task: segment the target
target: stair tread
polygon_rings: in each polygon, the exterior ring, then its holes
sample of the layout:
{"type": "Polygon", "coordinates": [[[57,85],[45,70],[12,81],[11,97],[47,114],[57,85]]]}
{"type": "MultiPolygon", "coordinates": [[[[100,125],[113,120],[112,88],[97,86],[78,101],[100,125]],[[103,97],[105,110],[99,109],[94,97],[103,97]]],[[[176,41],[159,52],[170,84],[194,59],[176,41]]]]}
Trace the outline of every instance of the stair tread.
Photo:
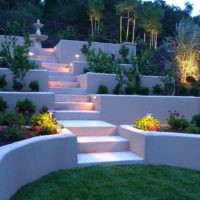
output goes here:
{"type": "Polygon", "coordinates": [[[127,139],[120,136],[79,136],[81,137],[77,137],[78,144],[79,143],[86,143],[91,142],[89,143],[95,142],[93,143],[100,142],[128,142],[128,140],[127,139]]]}
{"type": "MultiPolygon", "coordinates": [[[[98,127],[96,128],[103,127],[116,127],[115,125],[99,120],[58,120],[58,124],[59,123],[65,126],[66,127],[78,127],[76,128],[81,127],[98,127]]],[[[83,112],[92,113],[99,113],[99,111],[59,111],[62,112],[81,112],[85,113],[83,112]]]]}
{"type": "Polygon", "coordinates": [[[141,163],[145,160],[143,158],[129,151],[125,151],[127,152],[111,152],[93,153],[82,153],[78,154],[78,162],[81,166],[81,164],[84,164],[82,165],[87,164],[85,165],[90,164],[88,165],[93,164],[113,164],[116,162],[120,162],[120,164],[128,162],[133,163],[131,162],[137,163],[141,163]]]}
{"type": "Polygon", "coordinates": [[[69,104],[80,105],[85,104],[89,105],[93,105],[95,103],[89,102],[66,102],[62,101],[64,102],[55,102],[55,104],[69,104]]]}

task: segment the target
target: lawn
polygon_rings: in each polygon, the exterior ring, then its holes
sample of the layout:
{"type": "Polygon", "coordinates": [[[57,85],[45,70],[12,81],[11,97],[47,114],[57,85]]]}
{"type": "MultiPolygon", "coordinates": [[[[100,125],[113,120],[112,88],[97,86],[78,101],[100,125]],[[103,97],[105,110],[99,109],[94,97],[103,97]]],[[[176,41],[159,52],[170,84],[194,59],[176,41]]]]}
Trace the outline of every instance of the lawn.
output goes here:
{"type": "Polygon", "coordinates": [[[19,190],[12,200],[200,200],[200,171],[194,171],[185,169],[163,166],[131,165],[129,166],[120,166],[98,167],[81,168],[73,170],[62,170],[43,177],[37,181],[29,184],[19,190]]]}

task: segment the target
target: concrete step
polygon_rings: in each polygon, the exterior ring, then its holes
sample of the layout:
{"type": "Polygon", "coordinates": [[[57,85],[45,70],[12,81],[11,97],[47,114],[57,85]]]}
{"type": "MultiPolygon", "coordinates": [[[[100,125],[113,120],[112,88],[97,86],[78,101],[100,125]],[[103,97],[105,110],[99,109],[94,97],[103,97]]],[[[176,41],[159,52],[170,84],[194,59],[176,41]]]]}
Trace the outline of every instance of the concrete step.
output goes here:
{"type": "Polygon", "coordinates": [[[55,109],[58,110],[86,110],[90,111],[93,110],[94,105],[92,104],[94,103],[88,102],[55,102],[55,109]]]}
{"type": "Polygon", "coordinates": [[[118,136],[94,136],[90,137],[79,137],[77,138],[78,144],[78,153],[92,153],[109,152],[119,152],[128,151],[129,149],[129,141],[126,139],[122,137],[118,136]]]}
{"type": "Polygon", "coordinates": [[[56,110],[55,112],[55,116],[57,120],[99,120],[100,116],[100,112],[96,111],[62,111],[56,110]]]}
{"type": "Polygon", "coordinates": [[[79,88],[80,87],[80,83],[76,82],[70,82],[56,81],[49,81],[48,84],[49,87],[52,88],[64,88],[62,89],[67,88],[79,88]]]}
{"type": "Polygon", "coordinates": [[[61,72],[71,72],[71,67],[70,69],[69,65],[65,64],[53,63],[42,63],[42,68],[46,69],[50,71],[61,72]]]}
{"type": "Polygon", "coordinates": [[[50,88],[49,91],[54,93],[57,94],[66,94],[79,95],[83,95],[87,94],[87,90],[82,88],[50,88]]]}
{"type": "MultiPolygon", "coordinates": [[[[95,120],[59,120],[58,122],[78,136],[112,136],[117,134],[117,127],[114,125],[103,121],[95,120]]],[[[91,112],[98,112],[96,111],[88,111],[88,113],[91,112]]]]}
{"type": "Polygon", "coordinates": [[[71,70],[72,69],[63,67],[61,68],[62,67],[57,68],[49,67],[42,67],[42,68],[52,72],[71,72],[71,70]]]}
{"type": "Polygon", "coordinates": [[[60,76],[49,76],[49,81],[56,81],[71,82],[75,82],[78,80],[74,77],[70,77],[60,76]]]}
{"type": "Polygon", "coordinates": [[[42,62],[49,63],[58,63],[58,60],[54,59],[42,59],[42,62]]]}
{"type": "MultiPolygon", "coordinates": [[[[44,60],[56,60],[57,62],[57,59],[55,55],[37,55],[37,54],[33,56],[34,58],[44,60]]],[[[44,63],[46,62],[44,61],[43,61],[44,63]]]]}
{"type": "Polygon", "coordinates": [[[55,55],[55,53],[54,48],[44,48],[36,50],[35,54],[38,55],[50,56],[55,55]]]}
{"type": "Polygon", "coordinates": [[[59,76],[63,78],[66,77],[73,77],[73,73],[71,72],[57,72],[49,71],[49,76],[59,76]]]}
{"type": "Polygon", "coordinates": [[[70,95],[56,94],[55,97],[55,101],[58,102],[90,102],[91,99],[90,96],[84,95],[70,95]]]}
{"type": "Polygon", "coordinates": [[[78,154],[78,165],[81,167],[95,165],[118,165],[137,164],[142,164],[144,163],[144,159],[133,153],[128,151],[124,151],[126,152],[112,152],[94,153],[84,153],[78,154]]]}

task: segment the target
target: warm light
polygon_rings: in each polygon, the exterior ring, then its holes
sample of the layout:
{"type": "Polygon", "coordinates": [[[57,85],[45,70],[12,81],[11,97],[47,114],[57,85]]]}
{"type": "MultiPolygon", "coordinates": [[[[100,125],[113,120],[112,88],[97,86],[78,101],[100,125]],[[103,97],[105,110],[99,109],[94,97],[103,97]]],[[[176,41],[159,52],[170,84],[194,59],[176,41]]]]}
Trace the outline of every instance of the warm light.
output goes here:
{"type": "Polygon", "coordinates": [[[72,67],[73,65],[73,63],[70,63],[69,66],[72,67]]]}
{"type": "Polygon", "coordinates": [[[30,57],[34,56],[34,53],[33,52],[29,52],[28,54],[30,57]]]}
{"type": "Polygon", "coordinates": [[[93,96],[93,99],[96,100],[98,98],[95,96],[93,96]]]}
{"type": "Polygon", "coordinates": [[[75,56],[76,59],[79,59],[80,57],[79,53],[78,55],[77,53],[75,56]]]}

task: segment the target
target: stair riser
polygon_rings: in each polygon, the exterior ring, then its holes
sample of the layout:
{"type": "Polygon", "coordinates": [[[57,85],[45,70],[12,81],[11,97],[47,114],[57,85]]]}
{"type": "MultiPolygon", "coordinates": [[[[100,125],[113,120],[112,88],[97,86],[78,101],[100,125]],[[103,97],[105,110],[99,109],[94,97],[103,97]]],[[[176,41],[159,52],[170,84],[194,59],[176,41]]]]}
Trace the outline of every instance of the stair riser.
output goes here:
{"type": "Polygon", "coordinates": [[[58,63],[58,61],[56,60],[51,60],[47,59],[49,60],[43,59],[45,60],[41,60],[44,62],[47,63],[58,63]]]}
{"type": "Polygon", "coordinates": [[[105,166],[120,165],[127,165],[140,164],[144,164],[144,160],[135,160],[131,161],[127,160],[129,161],[117,161],[105,162],[101,161],[103,162],[93,163],[88,163],[90,162],[86,163],[78,163],[78,166],[81,167],[96,166],[105,166]]]}
{"type": "Polygon", "coordinates": [[[55,53],[53,52],[39,51],[38,52],[37,50],[36,55],[43,56],[51,56],[49,57],[55,56],[55,53]]]}
{"type": "Polygon", "coordinates": [[[87,103],[79,104],[75,104],[71,103],[73,104],[68,103],[70,104],[64,103],[56,103],[55,107],[57,111],[58,110],[86,110],[90,111],[93,110],[93,105],[92,103],[88,104],[87,103]]]}
{"type": "Polygon", "coordinates": [[[63,78],[70,77],[74,76],[73,75],[73,73],[69,72],[71,73],[57,72],[53,72],[49,71],[49,76],[59,76],[63,78]]]}
{"type": "Polygon", "coordinates": [[[53,68],[68,68],[70,67],[66,64],[52,63],[42,63],[42,67],[53,68]]]}
{"type": "Polygon", "coordinates": [[[115,132],[117,132],[116,127],[83,127],[79,128],[75,127],[68,127],[69,130],[79,137],[82,136],[114,136],[118,134],[115,132]]]}
{"type": "Polygon", "coordinates": [[[89,96],[74,96],[60,95],[55,95],[55,101],[58,102],[90,102],[90,100],[91,100],[89,96]]]}
{"type": "Polygon", "coordinates": [[[76,95],[83,95],[87,94],[87,91],[83,89],[79,89],[69,88],[50,88],[50,92],[52,92],[56,94],[69,94],[73,95],[71,94],[76,95]]]}
{"type": "Polygon", "coordinates": [[[72,77],[57,76],[49,76],[49,81],[62,81],[66,82],[64,81],[69,82],[76,82],[76,78],[72,77]]]}
{"type": "Polygon", "coordinates": [[[113,142],[109,141],[110,142],[98,142],[78,143],[78,153],[92,153],[109,152],[115,152],[128,151],[129,149],[129,145],[128,141],[113,142]]]}
{"type": "Polygon", "coordinates": [[[99,120],[100,118],[100,114],[98,113],[85,113],[87,114],[83,113],[55,113],[55,116],[57,120],[99,120]]]}
{"type": "Polygon", "coordinates": [[[44,69],[49,71],[58,72],[71,72],[71,69],[69,68],[64,68],[58,67],[60,68],[48,67],[41,67],[44,69]]]}
{"type": "Polygon", "coordinates": [[[77,82],[57,82],[49,81],[48,85],[50,85],[48,86],[52,88],[56,87],[60,87],[58,88],[63,87],[63,89],[66,88],[79,88],[80,86],[81,85],[77,82]]]}

